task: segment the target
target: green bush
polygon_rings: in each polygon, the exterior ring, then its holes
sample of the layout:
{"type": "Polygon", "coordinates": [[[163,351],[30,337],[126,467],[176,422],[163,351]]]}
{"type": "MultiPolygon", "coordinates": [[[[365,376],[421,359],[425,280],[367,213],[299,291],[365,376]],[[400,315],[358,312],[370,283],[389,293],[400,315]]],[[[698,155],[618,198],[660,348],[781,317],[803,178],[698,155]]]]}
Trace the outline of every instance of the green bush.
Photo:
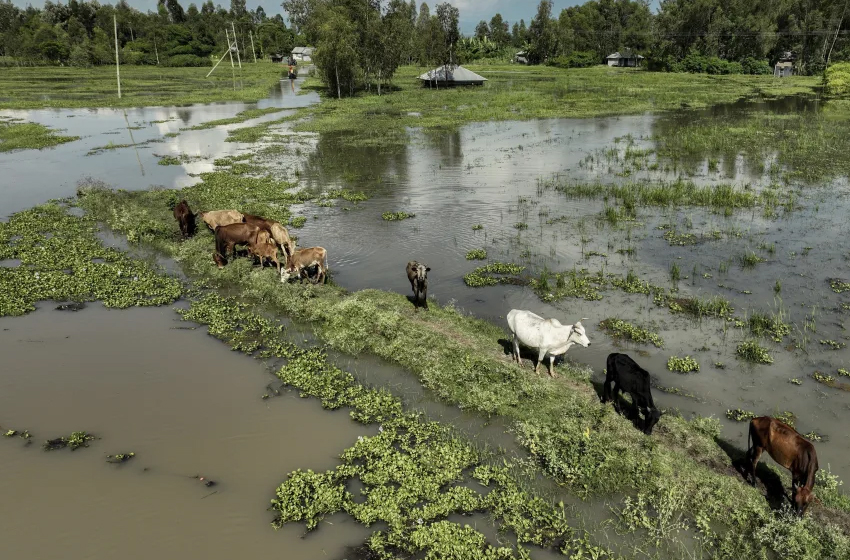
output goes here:
{"type": "Polygon", "coordinates": [[[842,62],[832,64],[825,70],[825,89],[827,94],[831,96],[847,96],[850,92],[850,62],[842,62]]]}
{"type": "Polygon", "coordinates": [[[592,51],[574,51],[568,55],[555,57],[548,60],[547,65],[560,68],[584,68],[594,66],[600,64],[601,62],[596,52],[592,51]]]}
{"type": "Polygon", "coordinates": [[[199,67],[210,66],[210,60],[193,54],[180,54],[169,57],[163,65],[173,67],[199,67]]]}

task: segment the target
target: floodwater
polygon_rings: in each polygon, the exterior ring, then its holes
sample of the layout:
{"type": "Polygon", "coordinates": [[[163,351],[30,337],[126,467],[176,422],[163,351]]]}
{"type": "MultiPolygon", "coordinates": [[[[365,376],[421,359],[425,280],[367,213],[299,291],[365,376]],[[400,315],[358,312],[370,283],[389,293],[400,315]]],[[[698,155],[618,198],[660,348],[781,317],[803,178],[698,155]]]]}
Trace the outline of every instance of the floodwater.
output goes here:
{"type": "MultiPolygon", "coordinates": [[[[815,431],[825,439],[816,443],[821,464],[846,480],[850,475],[850,433],[839,428],[850,410],[847,393],[816,383],[809,375],[817,370],[832,375],[847,363],[848,349],[833,350],[819,340],[847,341],[841,304],[850,300],[830,290],[827,278],[850,279],[844,245],[850,201],[846,177],[796,190],[798,210],[767,219],[758,208],[726,216],[698,208],[666,209],[638,208],[638,223],[613,229],[597,220],[606,202],[568,198],[539,182],[556,175],[570,181],[672,180],[682,176],[699,184],[729,182],[759,190],[774,181],[759,163],[739,158],[721,161],[714,172],[706,158],[672,170],[642,168],[623,178],[621,158],[630,138],[634,148],[654,148],[653,135],[662,135],[697,115],[733,116],[749,111],[818,111],[816,101],[795,99],[776,102],[731,104],[702,111],[602,118],[468,124],[453,131],[409,130],[406,145],[355,147],[346,136],[288,134],[294,150],[275,163],[275,171],[299,176],[305,189],[346,188],[368,192],[370,200],[356,204],[337,201],[334,207],[296,206],[296,212],[308,217],[305,227],[296,231],[301,246],[320,245],[327,248],[334,281],[350,289],[375,288],[409,293],[404,264],[413,258],[429,264],[429,297],[499,323],[511,308],[522,308],[569,323],[584,316],[593,347],[570,349],[569,360],[592,366],[601,382],[606,355],[613,351],[626,351],[652,373],[658,386],[678,388],[680,395],[654,390],[657,405],[684,413],[719,417],[725,439],[746,448],[746,424],[727,420],[725,410],[740,408],[760,414],[795,413],[800,433],[815,431]],[[671,286],[669,271],[674,261],[681,271],[680,294],[728,297],[741,319],[754,310],[781,314],[793,332],[781,345],[763,340],[776,361],[768,366],[752,366],[735,359],[735,347],[748,334],[733,324],[711,319],[697,322],[656,307],[648,297],[607,290],[602,301],[567,300],[545,304],[529,288],[506,286],[473,289],[463,285],[462,276],[483,262],[465,260],[466,252],[486,247],[489,259],[527,264],[531,272],[583,269],[623,275],[630,270],[656,285],[671,286]],[[665,341],[664,349],[615,343],[596,326],[608,316],[652,327],[665,341]],[[678,232],[720,232],[720,239],[682,247],[670,247],[658,226],[674,223],[678,232]],[[669,372],[665,365],[671,355],[696,357],[701,371],[686,375],[669,372]],[[744,270],[734,258],[752,250],[768,261],[744,270]],[[415,218],[398,222],[381,221],[383,211],[415,212],[415,218]],[[784,349],[793,338],[802,349],[784,349]],[[520,231],[513,226],[522,221],[529,229],[520,231]],[[632,254],[616,254],[616,250],[632,248],[632,254]],[[612,159],[604,153],[613,148],[618,155],[612,159]],[[606,256],[585,256],[593,250],[606,256]]],[[[285,111],[241,124],[162,137],[167,133],[209,120],[229,117],[248,107],[242,104],[126,110],[92,110],[2,111],[0,115],[27,118],[85,138],[49,150],[0,155],[5,175],[0,215],[6,215],[53,197],[71,196],[78,180],[90,176],[119,188],[140,189],[156,184],[176,189],[199,180],[193,175],[211,169],[214,158],[250,151],[256,146],[224,142],[228,129],[284,117],[285,111]],[[182,153],[202,158],[176,166],[157,166],[158,155],[182,153]],[[110,143],[128,143],[130,131],[134,142],[160,141],[86,156],[91,149],[110,143]]],[[[328,456],[320,461],[298,448],[282,462],[239,461],[239,452],[223,453],[231,465],[274,470],[264,481],[245,482],[242,511],[261,517],[256,507],[292,468],[322,468],[351,440],[328,446],[328,456]]],[[[191,463],[192,455],[176,445],[161,453],[159,468],[181,473],[177,479],[195,493],[198,481],[179,478],[216,465],[191,463]]],[[[41,415],[45,383],[14,401],[25,411],[39,411],[22,421],[31,430],[51,416],[41,415]]],[[[314,95],[298,95],[287,82],[260,106],[297,107],[318,101],[314,95]]],[[[41,310],[30,318],[3,320],[19,329],[34,320],[33,337],[43,338],[53,322],[37,318],[57,313],[41,310]]],[[[143,465],[144,453],[138,460],[117,468],[92,460],[91,466],[105,482],[143,465]]],[[[186,337],[181,355],[193,356],[202,351],[190,345],[218,345],[188,331],[167,331],[168,337],[186,337]]],[[[120,423],[104,421],[102,398],[88,407],[93,425],[78,427],[99,433],[120,423]]],[[[246,523],[261,545],[267,537],[267,517],[246,523]]],[[[14,461],[54,461],[53,456],[28,450],[14,461]]],[[[236,483],[238,474],[221,465],[213,476],[236,483]]],[[[246,397],[246,409],[278,406],[277,398],[262,406],[246,397]]],[[[212,383],[195,379],[199,401],[212,383]]],[[[70,467],[95,453],[89,450],[75,453],[70,467]]],[[[56,434],[76,428],[57,419],[56,434]]],[[[182,408],[171,424],[180,425],[189,415],[182,408]]],[[[203,439],[203,425],[196,424],[191,436],[203,439]]],[[[151,437],[167,429],[149,430],[130,424],[151,437]]],[[[259,443],[245,455],[270,451],[259,443]]],[[[138,453],[146,439],[129,440],[138,453]]],[[[245,371],[259,366],[244,358],[245,371]]],[[[225,363],[232,355],[219,344],[225,363]]],[[[117,358],[106,370],[121,369],[117,358]]],[[[37,473],[35,463],[20,468],[37,473]]],[[[339,540],[359,544],[361,537],[339,540]]],[[[67,500],[84,498],[70,491],[67,500]]],[[[168,501],[169,513],[180,509],[168,501]]],[[[98,453],[107,444],[97,440],[98,453]]],[[[370,379],[385,381],[379,372],[370,379]]]]}
{"type": "Polygon", "coordinates": [[[273,516],[266,508],[276,488],[290,471],[300,468],[333,469],[342,450],[374,430],[352,422],[345,411],[326,412],[316,399],[300,399],[295,392],[261,400],[273,377],[260,362],[234,352],[199,329],[190,330],[169,307],[115,311],[93,304],[78,312],[57,311],[48,305],[25,317],[0,319],[0,352],[4,358],[0,381],[0,424],[5,429],[28,429],[33,436],[30,446],[17,436],[0,440],[0,462],[6,482],[0,502],[0,557],[11,559],[38,558],[195,558],[278,557],[295,559],[345,556],[346,548],[360,545],[370,531],[343,515],[333,517],[316,532],[302,539],[304,525],[294,524],[276,532],[269,526],[273,516]],[[45,440],[83,429],[98,436],[88,449],[43,451],[40,444],[45,440]],[[106,455],[134,452],[137,456],[124,464],[107,464],[106,455]],[[194,477],[199,475],[217,482],[210,488],[194,477]]]}

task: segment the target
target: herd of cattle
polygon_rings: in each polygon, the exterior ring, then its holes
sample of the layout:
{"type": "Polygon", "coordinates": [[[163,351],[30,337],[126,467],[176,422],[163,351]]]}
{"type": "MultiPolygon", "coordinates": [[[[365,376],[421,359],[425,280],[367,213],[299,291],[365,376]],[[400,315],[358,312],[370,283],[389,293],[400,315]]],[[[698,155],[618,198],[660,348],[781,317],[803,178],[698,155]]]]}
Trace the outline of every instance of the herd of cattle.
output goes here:
{"type": "MultiPolygon", "coordinates": [[[[283,283],[294,277],[301,279],[315,277],[314,282],[324,282],[327,270],[327,251],[319,246],[297,250],[285,227],[278,222],[233,210],[222,210],[192,213],[187,202],[183,200],[172,210],[183,236],[188,237],[195,233],[196,217],[200,217],[215,234],[214,261],[220,268],[227,264],[227,256],[239,245],[246,246],[250,255],[258,259],[261,267],[267,259],[276,265],[283,283]],[[286,264],[282,267],[278,259],[278,249],[283,251],[286,264]]],[[[755,471],[764,450],[778,463],[791,471],[792,477],[792,501],[797,512],[802,516],[814,498],[813,489],[818,463],[814,446],[791,427],[777,419],[765,416],[752,419],[749,427],[748,448],[744,469],[744,478],[756,485],[755,471]]],[[[549,356],[548,372],[551,377],[556,377],[553,367],[555,358],[565,354],[575,343],[585,348],[591,345],[581,321],[571,325],[562,325],[556,318],[545,319],[529,311],[513,309],[508,313],[507,320],[512,336],[512,358],[521,365],[520,344],[537,351],[536,374],[544,357],[549,356]]],[[[632,415],[645,434],[650,435],[663,413],[654,405],[651,393],[650,375],[626,354],[612,352],[607,359],[601,402],[613,401],[616,412],[621,412],[620,392],[629,393],[632,401],[632,415]]],[[[427,308],[427,273],[431,269],[418,261],[407,262],[406,273],[414,294],[413,303],[427,308]]]]}
{"type": "Polygon", "coordinates": [[[297,249],[286,228],[277,221],[233,210],[217,210],[193,213],[186,200],[182,200],[173,208],[173,214],[179,225],[183,237],[193,236],[196,230],[196,220],[199,216],[213,232],[215,237],[214,261],[220,269],[227,264],[229,254],[235,259],[237,246],[247,247],[248,254],[259,260],[260,267],[267,260],[276,266],[282,282],[287,282],[291,277],[311,278],[314,283],[324,282],[327,271],[327,251],[321,247],[297,249]],[[285,265],[281,266],[278,256],[279,249],[283,252],[285,265]]]}
{"type": "MultiPolygon", "coordinates": [[[[775,418],[765,416],[751,419],[748,436],[748,449],[744,465],[744,476],[754,487],[756,483],[755,471],[762,453],[766,451],[778,463],[790,471],[792,476],[792,492],[791,499],[798,514],[802,516],[815,497],[812,491],[818,466],[818,461],[814,446],[790,426],[775,418]]],[[[562,325],[557,319],[545,319],[529,311],[513,309],[508,313],[507,320],[512,336],[512,355],[517,363],[521,363],[519,344],[537,350],[538,358],[534,369],[537,373],[540,362],[549,355],[549,376],[556,377],[553,367],[555,357],[563,355],[574,343],[586,348],[591,344],[580,321],[572,325],[562,325]]],[[[620,391],[630,394],[633,408],[632,417],[648,436],[663,413],[655,407],[651,394],[650,374],[626,354],[612,353],[606,359],[606,374],[601,399],[603,403],[613,400],[616,412],[622,411],[619,396],[620,391]]]]}

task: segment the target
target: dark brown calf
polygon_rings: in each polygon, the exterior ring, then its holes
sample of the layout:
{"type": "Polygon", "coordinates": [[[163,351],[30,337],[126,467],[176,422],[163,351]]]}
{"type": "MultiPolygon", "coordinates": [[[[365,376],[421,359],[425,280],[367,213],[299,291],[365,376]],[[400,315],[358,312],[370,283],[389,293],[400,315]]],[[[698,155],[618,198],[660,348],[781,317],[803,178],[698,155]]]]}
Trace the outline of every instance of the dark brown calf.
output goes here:
{"type": "Polygon", "coordinates": [[[421,296],[423,308],[428,309],[427,298],[427,272],[430,271],[430,267],[416,261],[411,261],[407,263],[406,272],[412,288],[414,292],[414,304],[418,306],[421,296]]]}
{"type": "Polygon", "coordinates": [[[244,223],[236,223],[223,226],[215,227],[216,253],[220,258],[216,258],[215,261],[220,267],[227,262],[228,253],[232,252],[235,258],[235,247],[238,245],[251,245],[256,243],[260,228],[250,224],[244,223]]]}
{"type": "Polygon", "coordinates": [[[190,237],[195,234],[196,226],[196,218],[185,199],[183,199],[173,208],[173,214],[179,225],[183,237],[190,237]]]}
{"type": "Polygon", "coordinates": [[[748,440],[752,442],[747,453],[749,471],[746,478],[752,477],[752,485],[756,482],[755,471],[762,452],[766,450],[775,461],[790,471],[792,476],[792,497],[797,513],[802,517],[814,496],[812,490],[815,483],[815,475],[818,469],[818,462],[814,446],[791,427],[775,418],[765,416],[751,419],[748,440]]]}

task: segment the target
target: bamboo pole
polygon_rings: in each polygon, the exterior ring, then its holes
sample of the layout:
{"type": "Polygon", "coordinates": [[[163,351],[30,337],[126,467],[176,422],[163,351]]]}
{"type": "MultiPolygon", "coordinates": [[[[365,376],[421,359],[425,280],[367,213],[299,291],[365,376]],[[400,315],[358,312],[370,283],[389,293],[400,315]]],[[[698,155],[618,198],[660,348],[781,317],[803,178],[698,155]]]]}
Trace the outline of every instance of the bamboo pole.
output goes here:
{"type": "Polygon", "coordinates": [[[230,58],[232,69],[234,66],[232,54],[232,44],[230,40],[229,32],[225,27],[227,41],[228,45],[228,51],[230,58]]]}
{"type": "Polygon", "coordinates": [[[115,14],[113,14],[114,28],[115,48],[116,70],[118,90],[118,98],[121,99],[120,69],[119,64],[118,37],[117,36],[117,18],[115,14]]]}
{"type": "Polygon", "coordinates": [[[252,50],[254,60],[255,64],[257,62],[256,58],[256,54],[251,30],[249,30],[249,37],[251,42],[252,50]]]}
{"type": "Polygon", "coordinates": [[[239,51],[238,43],[235,30],[235,26],[233,22],[231,22],[234,43],[236,46],[236,51],[238,63],[240,70],[242,69],[241,60],[240,54],[239,51]]]}
{"type": "MultiPolygon", "coordinates": [[[[227,53],[223,53],[219,60],[210,71],[206,76],[208,78],[221,62],[226,54],[227,53]]],[[[230,48],[228,44],[228,48],[227,52],[229,52],[230,48]]]]}

